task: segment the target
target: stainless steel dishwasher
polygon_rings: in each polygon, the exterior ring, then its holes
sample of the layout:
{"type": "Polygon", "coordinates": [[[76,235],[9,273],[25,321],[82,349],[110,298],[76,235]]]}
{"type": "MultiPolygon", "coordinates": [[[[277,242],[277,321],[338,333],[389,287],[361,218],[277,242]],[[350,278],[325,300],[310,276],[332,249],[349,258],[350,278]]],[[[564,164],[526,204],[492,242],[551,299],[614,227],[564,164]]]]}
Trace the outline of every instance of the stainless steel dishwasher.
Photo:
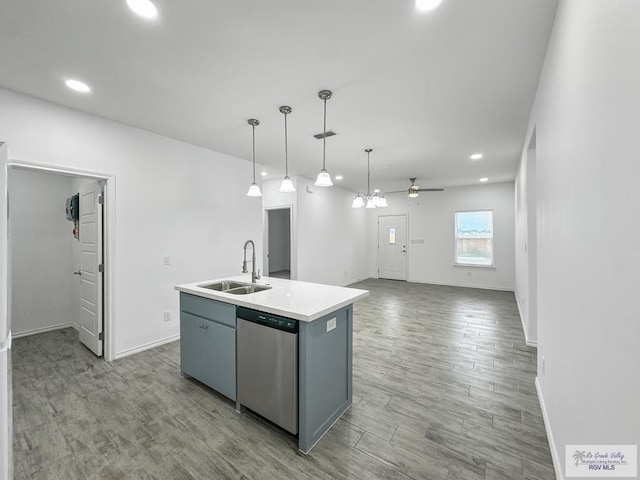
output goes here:
{"type": "Polygon", "coordinates": [[[259,414],[293,434],[298,433],[298,321],[237,306],[237,401],[243,406],[259,414]]]}

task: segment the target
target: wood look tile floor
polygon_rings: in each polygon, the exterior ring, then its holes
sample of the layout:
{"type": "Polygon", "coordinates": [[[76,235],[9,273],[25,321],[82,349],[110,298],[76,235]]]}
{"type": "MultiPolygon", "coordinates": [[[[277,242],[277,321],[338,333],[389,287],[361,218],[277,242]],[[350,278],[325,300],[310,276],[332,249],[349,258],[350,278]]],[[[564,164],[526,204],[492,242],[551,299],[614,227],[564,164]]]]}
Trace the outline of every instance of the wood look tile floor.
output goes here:
{"type": "Polygon", "coordinates": [[[555,478],[535,388],[536,350],[525,344],[513,293],[378,280],[367,280],[353,286],[370,290],[370,296],[354,308],[354,404],[307,456],[298,453],[294,437],[250,413],[236,414],[233,403],[196,382],[180,377],[178,341],[109,363],[98,359],[78,343],[76,330],[66,329],[14,340],[13,351],[14,439],[15,479],[399,479],[542,480],[555,478]]]}

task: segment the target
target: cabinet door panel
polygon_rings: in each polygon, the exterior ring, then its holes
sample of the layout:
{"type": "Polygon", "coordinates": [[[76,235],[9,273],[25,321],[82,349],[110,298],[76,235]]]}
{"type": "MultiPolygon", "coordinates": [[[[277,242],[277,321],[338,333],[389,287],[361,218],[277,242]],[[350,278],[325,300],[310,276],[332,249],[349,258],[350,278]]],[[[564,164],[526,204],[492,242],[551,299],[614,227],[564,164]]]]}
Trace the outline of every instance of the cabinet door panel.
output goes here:
{"type": "Polygon", "coordinates": [[[236,354],[236,329],[192,315],[181,311],[181,366],[182,372],[196,379],[233,400],[236,398],[236,368],[235,364],[236,354]]]}
{"type": "Polygon", "coordinates": [[[198,316],[211,319],[235,328],[236,324],[236,310],[234,305],[227,304],[213,300],[183,293],[180,294],[180,307],[181,311],[189,313],[198,316]]]}

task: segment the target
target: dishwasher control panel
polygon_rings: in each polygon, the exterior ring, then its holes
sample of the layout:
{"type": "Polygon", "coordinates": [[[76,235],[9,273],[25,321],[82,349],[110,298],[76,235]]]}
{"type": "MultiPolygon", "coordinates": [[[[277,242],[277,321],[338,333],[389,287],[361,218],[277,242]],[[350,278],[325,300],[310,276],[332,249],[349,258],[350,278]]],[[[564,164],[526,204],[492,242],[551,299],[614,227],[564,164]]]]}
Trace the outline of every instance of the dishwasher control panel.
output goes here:
{"type": "Polygon", "coordinates": [[[249,309],[244,307],[237,307],[236,313],[238,318],[244,319],[256,323],[264,325],[268,327],[292,333],[298,333],[298,322],[295,320],[249,309]]]}

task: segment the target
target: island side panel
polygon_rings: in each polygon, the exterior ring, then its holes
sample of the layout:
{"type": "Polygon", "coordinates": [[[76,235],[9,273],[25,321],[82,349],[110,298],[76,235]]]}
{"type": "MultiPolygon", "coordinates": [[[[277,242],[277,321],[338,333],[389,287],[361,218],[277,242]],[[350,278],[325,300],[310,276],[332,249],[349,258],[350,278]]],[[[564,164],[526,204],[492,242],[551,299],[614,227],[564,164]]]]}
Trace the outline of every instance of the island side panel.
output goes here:
{"type": "Polygon", "coordinates": [[[306,454],[323,435],[350,406],[352,401],[352,326],[353,304],[311,322],[299,322],[299,449],[306,454]],[[335,318],[335,328],[332,327],[335,318]]]}

